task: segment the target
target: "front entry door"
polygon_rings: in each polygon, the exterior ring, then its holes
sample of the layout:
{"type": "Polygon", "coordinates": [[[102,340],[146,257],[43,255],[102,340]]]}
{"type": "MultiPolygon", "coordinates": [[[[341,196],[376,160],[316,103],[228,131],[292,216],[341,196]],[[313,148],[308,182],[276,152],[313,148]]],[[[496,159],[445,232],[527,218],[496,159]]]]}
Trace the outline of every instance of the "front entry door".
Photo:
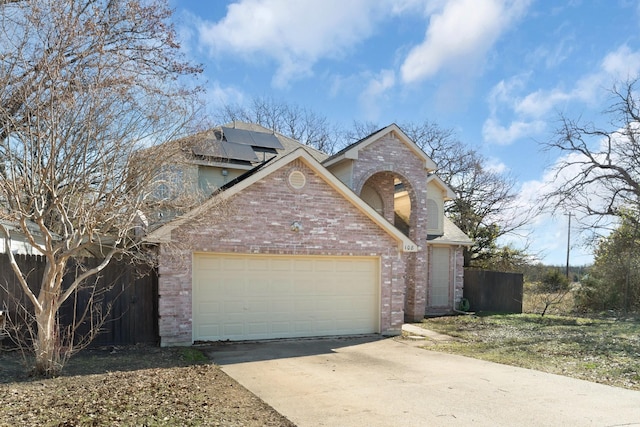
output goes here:
{"type": "Polygon", "coordinates": [[[451,284],[450,261],[450,249],[447,247],[432,247],[432,253],[431,274],[429,298],[429,307],[435,308],[450,307],[450,294],[451,284]]]}

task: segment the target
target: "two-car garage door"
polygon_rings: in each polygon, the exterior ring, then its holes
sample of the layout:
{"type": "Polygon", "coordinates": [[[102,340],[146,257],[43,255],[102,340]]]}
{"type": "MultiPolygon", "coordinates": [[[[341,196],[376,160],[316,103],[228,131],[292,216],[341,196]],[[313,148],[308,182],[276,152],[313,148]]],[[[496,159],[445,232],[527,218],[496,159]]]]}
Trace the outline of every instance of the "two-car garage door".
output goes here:
{"type": "Polygon", "coordinates": [[[230,340],[240,340],[375,333],[379,331],[380,303],[380,282],[379,259],[375,257],[319,256],[207,254],[193,254],[193,341],[230,340]]]}

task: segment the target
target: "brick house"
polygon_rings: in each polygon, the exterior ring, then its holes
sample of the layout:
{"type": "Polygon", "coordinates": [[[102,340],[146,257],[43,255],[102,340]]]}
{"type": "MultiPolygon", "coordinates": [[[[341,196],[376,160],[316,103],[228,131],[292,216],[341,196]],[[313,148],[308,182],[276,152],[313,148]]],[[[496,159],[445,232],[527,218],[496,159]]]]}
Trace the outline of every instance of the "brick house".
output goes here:
{"type": "Polygon", "coordinates": [[[436,164],[393,123],[330,157],[256,125],[238,123],[232,128],[219,128],[192,143],[193,168],[184,175],[204,189],[217,188],[214,195],[201,206],[150,233],[148,240],[159,245],[159,327],[162,345],[187,345],[197,341],[260,339],[369,333],[398,334],[404,321],[418,321],[427,314],[452,312],[462,297],[463,275],[462,248],[472,241],[444,216],[444,202],[455,195],[435,173],[436,164]]]}

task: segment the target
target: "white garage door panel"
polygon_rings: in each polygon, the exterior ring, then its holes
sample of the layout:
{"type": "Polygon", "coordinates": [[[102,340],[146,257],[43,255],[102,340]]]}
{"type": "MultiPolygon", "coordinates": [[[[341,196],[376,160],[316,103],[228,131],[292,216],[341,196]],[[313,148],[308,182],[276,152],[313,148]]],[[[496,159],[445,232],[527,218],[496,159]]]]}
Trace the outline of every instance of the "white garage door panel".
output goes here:
{"type": "Polygon", "coordinates": [[[379,332],[379,260],[374,257],[324,257],[200,254],[194,254],[193,273],[193,340],[234,340],[353,334],[379,332]]]}

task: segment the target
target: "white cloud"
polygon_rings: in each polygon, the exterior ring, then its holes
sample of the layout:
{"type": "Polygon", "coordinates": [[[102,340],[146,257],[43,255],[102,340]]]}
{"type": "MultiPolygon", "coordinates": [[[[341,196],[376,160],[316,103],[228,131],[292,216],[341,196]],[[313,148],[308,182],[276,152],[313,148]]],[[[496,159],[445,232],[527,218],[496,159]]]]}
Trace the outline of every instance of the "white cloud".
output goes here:
{"type": "Polygon", "coordinates": [[[419,12],[425,16],[429,15],[435,11],[441,9],[447,0],[393,0],[391,7],[391,12],[397,15],[407,13],[419,12]]]}
{"type": "Polygon", "coordinates": [[[176,17],[177,24],[176,25],[177,36],[181,46],[180,47],[182,52],[186,54],[192,54],[192,48],[194,41],[197,36],[196,28],[200,20],[200,19],[188,11],[182,11],[180,15],[176,17]]]}
{"type": "MultiPolygon", "coordinates": [[[[412,49],[396,74],[406,83],[423,80],[445,69],[457,71],[478,70],[485,55],[502,34],[525,12],[531,0],[392,0],[381,2],[366,0],[326,0],[319,2],[280,0],[240,0],[228,6],[226,15],[215,23],[194,17],[190,20],[198,33],[199,48],[206,50],[217,60],[222,61],[229,57],[256,64],[270,63],[276,65],[271,84],[279,88],[288,87],[292,81],[312,76],[317,62],[325,58],[340,59],[378,31],[383,31],[385,22],[396,16],[417,16],[425,21],[425,39],[412,49]]],[[[194,40],[190,27],[184,29],[185,39],[194,40]]]]}
{"type": "Polygon", "coordinates": [[[532,56],[537,59],[543,61],[547,69],[551,69],[555,68],[565,61],[573,51],[573,44],[575,41],[572,36],[560,40],[556,42],[556,45],[551,48],[544,47],[542,46],[536,49],[532,56]]]}
{"type": "Polygon", "coordinates": [[[509,80],[504,80],[495,85],[487,100],[490,111],[490,116],[485,122],[483,128],[484,141],[502,144],[508,144],[520,138],[545,129],[544,123],[552,119],[551,115],[563,110],[566,104],[578,101],[586,104],[597,105],[599,100],[606,94],[605,90],[612,87],[614,83],[626,80],[640,73],[640,51],[633,51],[627,45],[623,45],[608,53],[601,62],[599,69],[582,77],[569,89],[564,88],[560,85],[550,89],[539,89],[524,95],[519,94],[524,87],[522,76],[517,76],[509,80]],[[505,109],[511,117],[511,123],[507,126],[500,125],[499,117],[504,115],[505,109]]]}
{"type": "Polygon", "coordinates": [[[376,120],[379,112],[379,106],[380,98],[384,96],[389,90],[395,86],[396,81],[395,72],[392,70],[382,70],[379,74],[371,78],[367,86],[360,96],[360,102],[369,120],[376,120]]]}
{"type": "Polygon", "coordinates": [[[249,61],[260,61],[266,58],[276,62],[278,68],[272,84],[279,87],[286,86],[290,80],[310,75],[314,64],[320,59],[326,57],[338,57],[372,34],[375,22],[382,17],[381,8],[377,3],[366,0],[325,0],[321,2],[310,2],[282,0],[241,0],[228,6],[227,15],[219,22],[204,22],[199,25],[200,42],[210,50],[211,54],[223,58],[223,54],[238,55],[249,61]]]}
{"type": "Polygon", "coordinates": [[[507,80],[502,80],[493,87],[488,96],[488,102],[491,114],[495,114],[500,107],[505,105],[512,108],[515,100],[517,99],[515,93],[524,88],[528,77],[525,73],[521,75],[515,76],[507,80]]]}
{"type": "Polygon", "coordinates": [[[626,80],[634,77],[638,75],[640,71],[640,51],[632,51],[627,45],[623,45],[616,50],[610,53],[602,60],[602,70],[609,76],[615,80],[626,80]]]}
{"type": "Polygon", "coordinates": [[[216,81],[207,88],[208,107],[214,110],[225,106],[226,105],[242,105],[246,99],[244,92],[232,86],[223,87],[220,83],[216,81]]]}
{"type": "Polygon", "coordinates": [[[531,117],[539,118],[544,116],[555,108],[559,104],[568,101],[572,98],[572,95],[559,89],[555,89],[550,91],[539,90],[529,94],[517,102],[514,109],[516,113],[531,117]]]}
{"type": "Polygon", "coordinates": [[[484,166],[485,170],[492,173],[501,174],[508,172],[509,169],[505,163],[496,158],[489,158],[485,164],[484,166]]]}
{"type": "Polygon", "coordinates": [[[605,74],[600,72],[586,75],[577,81],[572,90],[566,90],[561,87],[557,87],[549,90],[539,89],[522,97],[512,99],[513,111],[521,117],[536,118],[542,118],[546,117],[551,113],[564,110],[564,105],[576,100],[588,104],[595,103],[605,86],[605,81],[610,81],[605,74]]]}
{"type": "Polygon", "coordinates": [[[507,128],[503,126],[493,117],[489,117],[484,123],[482,131],[484,140],[488,142],[500,145],[507,145],[519,139],[537,134],[543,131],[546,126],[545,122],[537,120],[529,122],[523,121],[512,121],[507,128]]]}
{"type": "Polygon", "coordinates": [[[446,2],[440,11],[432,15],[423,42],[411,50],[401,67],[402,80],[406,83],[416,82],[433,76],[445,68],[452,68],[459,72],[463,67],[478,66],[478,62],[512,23],[522,16],[529,4],[529,0],[451,0],[446,2]]]}

